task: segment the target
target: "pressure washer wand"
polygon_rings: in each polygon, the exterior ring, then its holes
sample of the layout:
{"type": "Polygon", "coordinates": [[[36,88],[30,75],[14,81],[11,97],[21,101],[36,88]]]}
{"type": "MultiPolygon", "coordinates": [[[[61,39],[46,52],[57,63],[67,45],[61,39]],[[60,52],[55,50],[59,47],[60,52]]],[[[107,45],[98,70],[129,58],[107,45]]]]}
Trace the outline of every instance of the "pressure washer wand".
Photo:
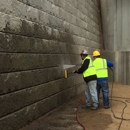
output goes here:
{"type": "MultiPolygon", "coordinates": [[[[110,67],[109,67],[112,71],[113,73],[113,69],[110,67]]],[[[113,82],[114,82],[114,81],[113,80],[113,82]]]]}
{"type": "Polygon", "coordinates": [[[65,65],[67,64],[63,65],[64,73],[64,78],[69,78],[67,77],[73,74],[72,72],[73,68],[74,70],[76,66],[77,67],[76,65],[65,65]]]}

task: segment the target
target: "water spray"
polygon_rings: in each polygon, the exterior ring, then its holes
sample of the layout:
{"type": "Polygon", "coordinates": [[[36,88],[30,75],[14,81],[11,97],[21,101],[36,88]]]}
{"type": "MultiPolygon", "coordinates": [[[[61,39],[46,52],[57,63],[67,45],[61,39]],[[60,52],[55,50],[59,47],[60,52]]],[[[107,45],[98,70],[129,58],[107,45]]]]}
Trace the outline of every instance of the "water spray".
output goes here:
{"type": "Polygon", "coordinates": [[[68,78],[68,76],[71,72],[72,74],[72,69],[75,69],[76,65],[65,65],[67,64],[63,65],[64,74],[64,78],[68,78]]]}

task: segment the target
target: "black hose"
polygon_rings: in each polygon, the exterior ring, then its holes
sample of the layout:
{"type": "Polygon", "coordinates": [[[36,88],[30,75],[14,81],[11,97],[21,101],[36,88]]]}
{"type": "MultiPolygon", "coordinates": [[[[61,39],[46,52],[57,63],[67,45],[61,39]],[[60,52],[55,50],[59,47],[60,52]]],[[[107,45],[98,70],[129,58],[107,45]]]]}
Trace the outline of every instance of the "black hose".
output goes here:
{"type": "MultiPolygon", "coordinates": [[[[119,119],[122,121],[120,123],[118,128],[118,130],[120,130],[121,127],[121,124],[122,124],[123,120],[129,121],[130,119],[125,119],[125,118],[123,118],[123,115],[124,115],[124,111],[127,106],[127,103],[130,103],[130,101],[129,100],[125,100],[126,102],[124,102],[120,100],[115,100],[115,99],[112,99],[113,95],[112,95],[112,92],[113,92],[113,85],[114,85],[114,72],[112,68],[110,68],[113,74],[113,82],[112,82],[112,88],[111,88],[111,99],[110,100],[111,100],[111,111],[113,113],[113,116],[114,118],[119,119]],[[117,101],[123,103],[125,105],[122,111],[121,118],[116,116],[112,108],[112,101],[117,101]],[[126,103],[126,102],[128,102],[126,103]]],[[[119,98],[119,97],[116,97],[116,98],[119,98]]]]}

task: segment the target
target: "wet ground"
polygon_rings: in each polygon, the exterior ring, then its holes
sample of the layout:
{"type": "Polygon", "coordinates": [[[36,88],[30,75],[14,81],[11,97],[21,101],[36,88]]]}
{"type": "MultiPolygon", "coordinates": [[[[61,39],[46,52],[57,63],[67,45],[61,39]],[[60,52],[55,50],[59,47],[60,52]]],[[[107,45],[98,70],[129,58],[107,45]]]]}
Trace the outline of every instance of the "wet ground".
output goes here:
{"type": "Polygon", "coordinates": [[[108,109],[104,109],[102,105],[102,97],[101,95],[100,102],[100,106],[98,110],[91,110],[88,108],[83,108],[81,107],[85,100],[84,93],[73,99],[69,102],[59,107],[53,111],[35,121],[21,129],[19,130],[130,130],[130,86],[114,83],[113,89],[111,82],[109,85],[109,91],[110,89],[109,95],[111,102],[110,106],[112,107],[108,109]]]}

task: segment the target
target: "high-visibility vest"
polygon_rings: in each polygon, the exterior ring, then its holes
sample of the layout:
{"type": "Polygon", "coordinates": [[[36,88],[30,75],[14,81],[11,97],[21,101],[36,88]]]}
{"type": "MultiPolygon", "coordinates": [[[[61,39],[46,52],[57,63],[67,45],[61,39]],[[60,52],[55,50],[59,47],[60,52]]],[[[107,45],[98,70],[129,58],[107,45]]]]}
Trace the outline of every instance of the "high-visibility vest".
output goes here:
{"type": "Polygon", "coordinates": [[[105,59],[100,58],[96,58],[93,62],[96,69],[97,77],[99,78],[103,78],[108,77],[107,63],[107,60],[105,59]]]}
{"type": "Polygon", "coordinates": [[[83,64],[85,60],[88,59],[90,60],[89,64],[88,69],[87,69],[83,72],[83,76],[84,78],[89,76],[94,75],[96,74],[96,70],[90,57],[89,56],[85,57],[85,59],[83,60],[83,64]]]}

